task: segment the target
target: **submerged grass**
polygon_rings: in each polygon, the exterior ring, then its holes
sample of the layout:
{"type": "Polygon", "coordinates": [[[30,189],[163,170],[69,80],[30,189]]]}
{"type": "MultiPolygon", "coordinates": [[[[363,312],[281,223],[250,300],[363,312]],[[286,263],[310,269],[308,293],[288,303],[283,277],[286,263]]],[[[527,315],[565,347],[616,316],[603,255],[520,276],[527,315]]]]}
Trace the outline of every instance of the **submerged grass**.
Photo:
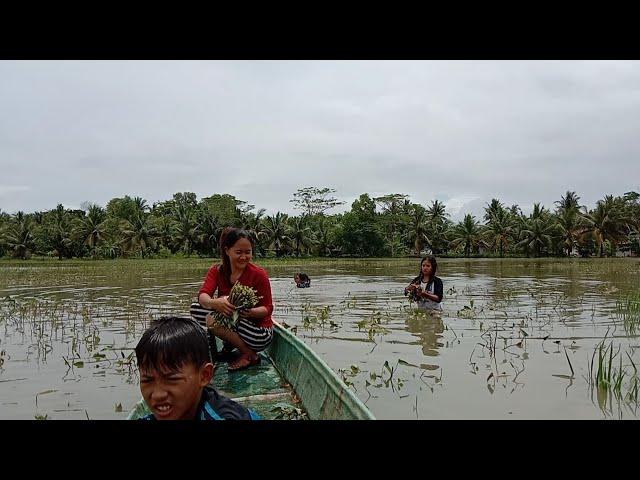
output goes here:
{"type": "Polygon", "coordinates": [[[604,410],[609,399],[613,398],[637,409],[638,403],[638,396],[640,385],[637,368],[631,354],[625,350],[623,356],[620,343],[616,348],[612,340],[608,341],[606,336],[594,349],[589,368],[589,383],[592,393],[596,391],[599,405],[604,410]],[[629,363],[625,363],[624,356],[628,359],[629,363]]]}
{"type": "Polygon", "coordinates": [[[616,305],[616,310],[615,310],[618,320],[622,322],[626,333],[634,336],[638,334],[640,329],[640,292],[636,292],[617,300],[616,305]]]}
{"type": "MultiPolygon", "coordinates": [[[[430,377],[426,370],[406,379],[398,377],[397,366],[406,367],[405,361],[394,365],[396,354],[421,365],[421,359],[429,359],[429,366],[448,370],[447,383],[468,382],[460,388],[471,395],[475,379],[460,371],[459,358],[469,359],[471,370],[492,393],[497,387],[507,395],[526,382],[529,388],[537,388],[534,366],[543,358],[555,362],[553,372],[572,381],[583,372],[585,381],[598,393],[637,406],[639,384],[633,347],[603,341],[584,362],[576,362],[571,350],[585,346],[584,338],[602,339],[606,327],[618,324],[618,339],[623,325],[627,338],[638,334],[640,326],[640,294],[627,294],[638,277],[639,263],[610,260],[566,261],[519,259],[505,261],[480,259],[439,261],[439,274],[445,281],[445,308],[439,322],[412,309],[397,284],[414,276],[418,259],[256,259],[256,263],[266,268],[275,279],[274,302],[278,313],[273,317],[296,331],[322,329],[322,335],[304,335],[305,342],[322,342],[327,360],[344,359],[340,366],[354,364],[366,360],[379,366],[388,358],[387,365],[361,376],[348,366],[341,374],[346,383],[356,383],[363,401],[369,392],[380,392],[378,416],[397,411],[397,395],[389,395],[389,391],[417,393],[430,377]],[[312,289],[277,294],[278,288],[287,289],[283,280],[304,269],[312,276],[312,289]],[[348,283],[331,282],[348,275],[348,283]],[[448,351],[454,344],[459,351],[448,351]]],[[[2,345],[14,359],[61,364],[64,381],[71,379],[81,382],[93,372],[117,373],[136,383],[135,359],[130,348],[154,316],[172,313],[185,314],[209,266],[219,260],[212,258],[152,260],[56,261],[0,262],[0,334],[13,338],[2,345]]],[[[11,356],[0,351],[0,371],[12,365],[11,356]]],[[[415,410],[430,411],[419,394],[415,399],[415,410]]],[[[591,407],[587,391],[576,402],[591,407]]],[[[482,400],[478,405],[478,417],[483,417],[482,400]]],[[[114,413],[116,408],[112,401],[108,408],[114,413]]]]}

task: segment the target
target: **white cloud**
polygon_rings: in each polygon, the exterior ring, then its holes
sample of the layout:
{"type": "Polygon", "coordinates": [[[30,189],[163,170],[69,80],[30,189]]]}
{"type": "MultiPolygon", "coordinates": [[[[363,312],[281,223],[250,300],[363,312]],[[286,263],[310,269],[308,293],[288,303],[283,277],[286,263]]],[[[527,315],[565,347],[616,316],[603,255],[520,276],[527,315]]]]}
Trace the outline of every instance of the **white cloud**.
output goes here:
{"type": "Polygon", "coordinates": [[[28,186],[1,185],[0,185],[0,196],[2,196],[28,191],[32,188],[28,186]]]}
{"type": "Polygon", "coordinates": [[[200,197],[227,192],[274,213],[277,209],[292,212],[289,200],[298,187],[314,185],[337,188],[336,196],[349,204],[360,194],[406,193],[425,206],[438,197],[454,217],[498,197],[505,203],[552,205],[567,189],[574,190],[590,205],[605,195],[638,189],[640,144],[636,140],[640,125],[640,61],[316,61],[168,61],[164,62],[112,61],[0,61],[0,169],[3,185],[31,185],[31,190],[1,190],[3,211],[34,211],[90,201],[105,204],[109,199],[126,194],[143,196],[151,202],[169,198],[177,191],[193,191],[200,197]]]}
{"type": "Polygon", "coordinates": [[[447,200],[443,202],[446,206],[446,211],[452,215],[450,216],[457,218],[465,206],[481,197],[474,195],[463,195],[465,196],[454,197],[447,200]]]}

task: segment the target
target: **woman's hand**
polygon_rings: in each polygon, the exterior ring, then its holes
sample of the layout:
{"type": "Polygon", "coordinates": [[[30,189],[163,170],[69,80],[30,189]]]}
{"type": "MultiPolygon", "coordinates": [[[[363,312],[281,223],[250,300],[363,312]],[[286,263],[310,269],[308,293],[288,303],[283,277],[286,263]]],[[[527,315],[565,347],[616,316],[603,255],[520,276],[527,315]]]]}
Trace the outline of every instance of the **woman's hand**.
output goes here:
{"type": "Polygon", "coordinates": [[[213,326],[214,322],[213,318],[213,314],[214,313],[210,312],[205,316],[205,323],[207,328],[211,328],[213,326]]]}
{"type": "Polygon", "coordinates": [[[425,298],[433,301],[434,299],[432,298],[433,296],[434,295],[427,291],[424,291],[420,294],[422,298],[425,298]]]}
{"type": "Polygon", "coordinates": [[[258,306],[253,308],[241,309],[239,312],[240,317],[255,322],[265,317],[268,313],[267,307],[262,306],[258,306]]]}
{"type": "Polygon", "coordinates": [[[219,297],[213,300],[211,305],[213,309],[219,312],[228,317],[232,316],[232,315],[236,307],[228,300],[228,296],[222,296],[224,297],[219,297]]]}

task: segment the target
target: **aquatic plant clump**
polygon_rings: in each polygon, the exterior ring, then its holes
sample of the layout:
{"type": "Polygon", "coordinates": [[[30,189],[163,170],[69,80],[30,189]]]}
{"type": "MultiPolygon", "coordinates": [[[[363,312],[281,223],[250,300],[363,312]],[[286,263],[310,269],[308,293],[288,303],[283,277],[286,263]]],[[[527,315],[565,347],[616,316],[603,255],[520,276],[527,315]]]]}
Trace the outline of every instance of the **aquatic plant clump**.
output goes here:
{"type": "Polygon", "coordinates": [[[212,313],[213,321],[216,325],[223,326],[231,330],[235,330],[242,310],[252,308],[257,305],[259,301],[262,297],[257,295],[257,292],[251,287],[246,286],[236,282],[230,291],[228,298],[229,302],[233,304],[236,308],[231,317],[229,317],[221,313],[216,311],[212,313]]]}
{"type": "Polygon", "coordinates": [[[419,302],[421,298],[417,290],[407,291],[407,295],[410,305],[412,305],[419,302]]]}
{"type": "Polygon", "coordinates": [[[299,408],[289,405],[285,403],[277,403],[271,410],[272,413],[276,414],[274,420],[309,420],[308,414],[303,409],[299,408]]]}

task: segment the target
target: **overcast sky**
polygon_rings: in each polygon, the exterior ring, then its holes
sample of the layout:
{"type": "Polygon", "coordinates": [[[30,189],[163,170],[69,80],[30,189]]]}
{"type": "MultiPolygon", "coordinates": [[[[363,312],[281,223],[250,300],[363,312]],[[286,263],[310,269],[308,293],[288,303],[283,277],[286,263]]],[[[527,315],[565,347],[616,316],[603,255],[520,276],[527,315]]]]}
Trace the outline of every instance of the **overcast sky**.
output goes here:
{"type": "Polygon", "coordinates": [[[346,204],[330,213],[346,210],[362,192],[375,196],[401,192],[427,207],[436,198],[445,203],[453,221],[470,212],[481,217],[484,205],[496,196],[507,205],[518,203],[526,213],[537,200],[549,208],[568,190],[574,190],[590,208],[606,194],[620,195],[629,190],[640,191],[640,61],[19,61],[0,61],[0,210],[10,213],[51,209],[59,203],[73,209],[88,201],[104,205],[113,197],[128,195],[145,197],[149,203],[170,199],[174,192],[193,191],[199,198],[225,192],[273,212],[295,213],[289,200],[298,188],[309,186],[331,187],[346,204]]]}

